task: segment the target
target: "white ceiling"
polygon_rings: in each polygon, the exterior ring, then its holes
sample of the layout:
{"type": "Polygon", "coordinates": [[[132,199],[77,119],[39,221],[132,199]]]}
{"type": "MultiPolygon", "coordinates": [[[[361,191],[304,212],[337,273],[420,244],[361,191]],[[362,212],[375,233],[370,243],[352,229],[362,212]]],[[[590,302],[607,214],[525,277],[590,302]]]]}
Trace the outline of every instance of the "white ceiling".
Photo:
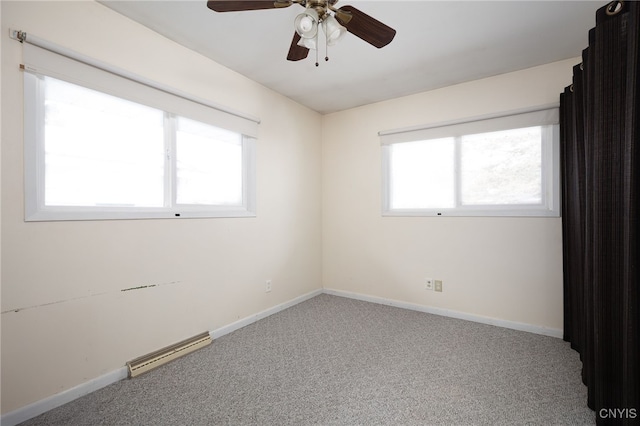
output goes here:
{"type": "Polygon", "coordinates": [[[607,2],[593,1],[381,1],[341,0],[336,6],[350,4],[397,30],[397,36],[388,46],[378,49],[349,33],[335,46],[329,48],[329,62],[324,62],[324,43],[320,42],[319,67],[315,67],[315,52],[311,51],[307,59],[297,62],[286,61],[286,56],[294,33],[293,20],[303,9],[295,4],[286,9],[217,13],[206,8],[206,0],[156,1],[105,0],[100,3],[207,57],[304,105],[323,114],[464,82],[578,56],[587,45],[588,30],[595,25],[595,11],[607,2]]]}

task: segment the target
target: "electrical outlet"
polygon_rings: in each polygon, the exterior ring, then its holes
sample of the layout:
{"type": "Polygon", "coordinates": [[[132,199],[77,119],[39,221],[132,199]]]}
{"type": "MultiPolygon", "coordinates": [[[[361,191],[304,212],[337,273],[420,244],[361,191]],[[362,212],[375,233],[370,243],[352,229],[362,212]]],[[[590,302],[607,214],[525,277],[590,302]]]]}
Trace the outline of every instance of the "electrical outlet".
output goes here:
{"type": "Polygon", "coordinates": [[[435,291],[437,292],[441,292],[443,291],[442,282],[441,280],[435,280],[435,291]]]}
{"type": "Polygon", "coordinates": [[[433,290],[434,288],[434,280],[431,278],[426,278],[425,285],[425,289],[428,290],[433,290]]]}
{"type": "Polygon", "coordinates": [[[265,292],[271,292],[272,288],[272,280],[266,280],[265,287],[265,292]]]}

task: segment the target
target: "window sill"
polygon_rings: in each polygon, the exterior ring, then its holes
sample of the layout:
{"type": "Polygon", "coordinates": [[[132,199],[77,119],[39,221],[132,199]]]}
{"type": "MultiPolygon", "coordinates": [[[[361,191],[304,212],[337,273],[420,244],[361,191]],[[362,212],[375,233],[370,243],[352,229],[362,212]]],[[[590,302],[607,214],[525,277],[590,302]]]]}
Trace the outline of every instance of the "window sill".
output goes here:
{"type": "Polygon", "coordinates": [[[206,210],[202,209],[181,209],[177,208],[172,210],[145,209],[141,209],[133,211],[126,211],[119,209],[101,210],[69,208],[62,207],[44,209],[25,216],[25,222],[58,221],[80,221],[103,220],[128,220],[151,219],[182,219],[205,218],[248,218],[257,216],[255,211],[236,207],[210,209],[206,210]]]}

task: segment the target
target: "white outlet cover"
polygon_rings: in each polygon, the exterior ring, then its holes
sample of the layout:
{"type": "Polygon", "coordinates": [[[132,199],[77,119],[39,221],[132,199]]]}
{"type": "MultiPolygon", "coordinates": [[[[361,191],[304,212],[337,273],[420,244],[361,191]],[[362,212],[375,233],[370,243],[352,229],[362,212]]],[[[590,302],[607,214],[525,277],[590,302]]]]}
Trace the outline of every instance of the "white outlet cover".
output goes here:
{"type": "Polygon", "coordinates": [[[427,278],[426,281],[425,289],[428,290],[434,290],[434,280],[430,278],[427,278]]]}

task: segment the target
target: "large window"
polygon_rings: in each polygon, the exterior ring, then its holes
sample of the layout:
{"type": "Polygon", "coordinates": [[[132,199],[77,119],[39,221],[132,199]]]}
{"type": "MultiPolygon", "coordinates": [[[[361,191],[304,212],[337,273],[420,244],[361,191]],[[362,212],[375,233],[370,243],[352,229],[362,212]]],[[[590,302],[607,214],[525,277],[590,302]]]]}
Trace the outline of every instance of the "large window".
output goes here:
{"type": "MultiPolygon", "coordinates": [[[[197,104],[192,108],[174,108],[171,99],[160,102],[140,102],[149,86],[135,92],[139,97],[120,96],[117,79],[114,92],[109,85],[75,84],[72,65],[70,78],[57,78],[38,72],[25,72],[25,215],[26,221],[51,220],[255,216],[254,139],[236,130],[231,130],[212,124],[205,107],[197,104]]],[[[168,95],[160,92],[161,99],[168,95]]]]}
{"type": "Polygon", "coordinates": [[[557,126],[555,109],[466,122],[415,130],[389,132],[383,135],[383,215],[491,216],[558,216],[557,126]]]}

